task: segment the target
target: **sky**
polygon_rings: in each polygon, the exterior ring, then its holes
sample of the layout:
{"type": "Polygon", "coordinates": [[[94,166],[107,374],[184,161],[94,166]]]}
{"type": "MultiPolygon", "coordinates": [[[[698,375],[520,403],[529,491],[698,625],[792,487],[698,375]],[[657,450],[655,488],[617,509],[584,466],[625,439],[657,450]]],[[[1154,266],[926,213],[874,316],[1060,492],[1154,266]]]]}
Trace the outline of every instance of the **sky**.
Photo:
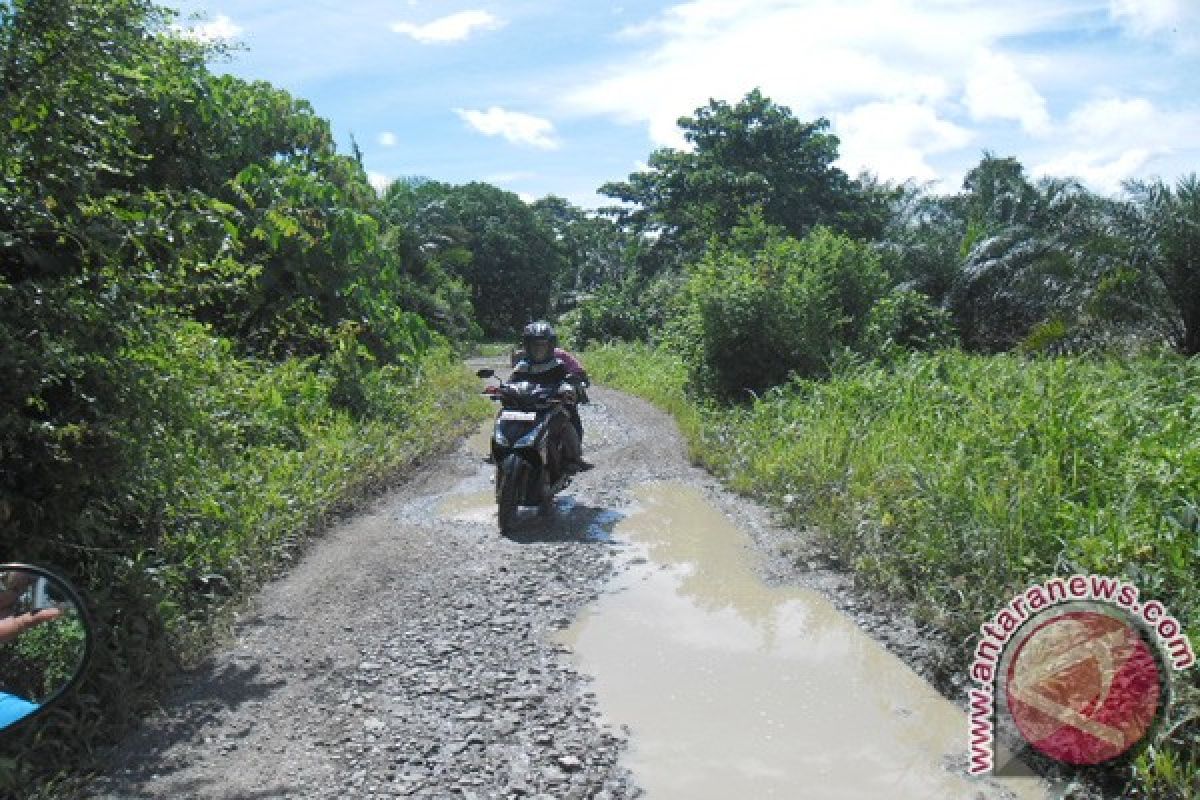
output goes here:
{"type": "Polygon", "coordinates": [[[840,140],[838,165],[854,177],[864,170],[890,182],[916,181],[940,192],[953,192],[985,152],[1018,158],[1032,176],[1074,176],[1096,191],[1116,195],[1127,178],[1173,180],[1200,169],[1200,0],[694,0],[685,4],[644,0],[302,0],[171,0],[188,35],[236,44],[232,57],[213,64],[214,70],[272,83],[310,101],[319,115],[329,119],[343,153],[356,141],[377,187],[397,178],[417,176],[454,183],[483,180],[531,199],[555,193],[589,209],[615,203],[595,190],[642,168],[653,149],[687,146],[675,121],[714,98],[734,103],[755,87],[805,121],[826,117],[840,140]]]}

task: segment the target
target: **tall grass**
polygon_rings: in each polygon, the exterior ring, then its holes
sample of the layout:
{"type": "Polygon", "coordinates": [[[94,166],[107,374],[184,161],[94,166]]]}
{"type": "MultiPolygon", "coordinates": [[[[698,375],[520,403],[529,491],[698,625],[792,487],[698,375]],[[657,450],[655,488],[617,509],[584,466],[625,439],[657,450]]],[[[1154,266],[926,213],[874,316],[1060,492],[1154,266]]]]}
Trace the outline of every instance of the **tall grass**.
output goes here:
{"type": "MultiPolygon", "coordinates": [[[[588,366],[596,379],[640,394],[678,415],[696,457],[738,489],[777,503],[799,525],[816,529],[830,551],[870,585],[908,602],[911,611],[962,644],[963,663],[976,627],[1020,589],[1055,574],[1093,572],[1126,577],[1163,603],[1184,623],[1195,649],[1200,647],[1200,384],[1200,361],[1166,356],[1128,360],[1028,359],[1015,356],[915,355],[890,367],[852,365],[825,382],[798,381],[767,393],[751,406],[710,411],[687,397],[687,369],[672,355],[638,346],[589,350],[588,366]]],[[[1151,772],[1168,761],[1182,777],[1166,781],[1162,797],[1186,796],[1200,762],[1195,733],[1182,735],[1169,761],[1143,760],[1142,785],[1151,786],[1151,772]]],[[[1200,707],[1200,669],[1187,672],[1177,715],[1195,714],[1200,707]]]]}

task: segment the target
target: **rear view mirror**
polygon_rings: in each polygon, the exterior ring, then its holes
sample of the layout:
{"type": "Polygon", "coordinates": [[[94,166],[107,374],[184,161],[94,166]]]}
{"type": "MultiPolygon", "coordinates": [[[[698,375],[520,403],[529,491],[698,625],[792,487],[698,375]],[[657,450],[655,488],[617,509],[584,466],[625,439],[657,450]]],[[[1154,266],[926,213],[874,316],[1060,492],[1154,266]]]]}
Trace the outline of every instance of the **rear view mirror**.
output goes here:
{"type": "Polygon", "coordinates": [[[17,564],[0,565],[0,731],[33,717],[60,699],[81,678],[91,650],[92,632],[79,594],[66,580],[43,568],[17,564]]]}
{"type": "Polygon", "coordinates": [[[480,369],[476,372],[477,377],[482,378],[489,378],[494,377],[495,373],[494,369],[486,368],[480,369]]]}

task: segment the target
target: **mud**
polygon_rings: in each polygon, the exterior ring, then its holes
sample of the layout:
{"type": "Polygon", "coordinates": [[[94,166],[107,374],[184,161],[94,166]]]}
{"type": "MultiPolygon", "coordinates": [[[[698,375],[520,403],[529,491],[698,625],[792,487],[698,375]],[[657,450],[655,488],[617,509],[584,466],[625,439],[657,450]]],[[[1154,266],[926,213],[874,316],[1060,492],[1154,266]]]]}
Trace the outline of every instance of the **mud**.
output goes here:
{"type": "Polygon", "coordinates": [[[954,765],[961,760],[966,728],[965,715],[814,590],[765,584],[755,567],[749,537],[689,485],[654,483],[637,490],[637,510],[617,524],[613,536],[633,542],[624,574],[558,638],[572,648],[578,667],[595,677],[600,707],[608,721],[629,727],[631,744],[626,762],[649,798],[805,797],[910,798],[1017,797],[1032,800],[1050,797],[1036,777],[969,782],[954,765]]]}

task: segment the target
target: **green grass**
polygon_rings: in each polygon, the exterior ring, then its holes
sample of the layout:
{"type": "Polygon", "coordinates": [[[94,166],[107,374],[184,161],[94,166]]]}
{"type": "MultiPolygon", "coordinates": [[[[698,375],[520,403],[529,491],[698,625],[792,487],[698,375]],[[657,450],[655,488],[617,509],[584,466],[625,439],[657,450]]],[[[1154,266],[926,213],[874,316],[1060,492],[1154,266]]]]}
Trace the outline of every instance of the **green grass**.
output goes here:
{"type": "MultiPolygon", "coordinates": [[[[1127,577],[1184,623],[1195,649],[1200,649],[1200,436],[1200,361],[1167,356],[1101,361],[970,356],[955,352],[914,357],[891,368],[862,366],[844,370],[828,382],[797,382],[766,394],[750,407],[711,409],[687,396],[687,369],[677,358],[639,345],[589,350],[586,360],[595,379],[646,397],[678,416],[696,458],[738,489],[784,508],[797,525],[818,530],[828,550],[870,585],[906,602],[910,611],[962,645],[963,669],[976,628],[1021,588],[1050,576],[1084,571],[1127,577]]],[[[1199,758],[1196,725],[1179,727],[1176,745],[1142,764],[1132,797],[1189,797],[1199,758]]],[[[1173,720],[1200,712],[1200,669],[1179,676],[1180,697],[1173,720]]]]}
{"type": "Polygon", "coordinates": [[[471,348],[471,355],[478,357],[491,357],[508,356],[516,345],[510,341],[502,341],[498,342],[483,342],[474,344],[471,348]]]}

